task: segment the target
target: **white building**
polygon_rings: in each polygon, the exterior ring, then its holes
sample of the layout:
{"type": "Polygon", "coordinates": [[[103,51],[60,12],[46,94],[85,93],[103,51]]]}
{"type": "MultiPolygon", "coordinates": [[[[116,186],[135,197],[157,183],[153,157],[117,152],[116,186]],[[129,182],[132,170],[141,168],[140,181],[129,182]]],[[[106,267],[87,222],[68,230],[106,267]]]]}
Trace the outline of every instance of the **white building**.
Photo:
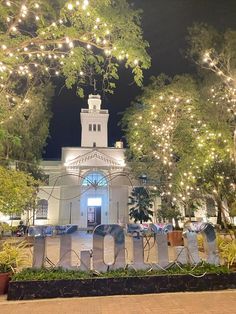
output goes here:
{"type": "MultiPolygon", "coordinates": [[[[76,224],[81,228],[85,229],[94,227],[98,224],[117,223],[128,223],[129,219],[128,198],[134,185],[139,185],[131,177],[129,170],[125,163],[124,149],[122,142],[117,142],[115,147],[108,147],[108,121],[109,115],[108,110],[101,109],[101,99],[99,95],[90,95],[88,101],[88,108],[81,110],[81,147],[63,147],[61,160],[55,161],[43,161],[41,165],[43,170],[48,176],[48,185],[40,187],[38,195],[38,208],[33,212],[27,212],[25,215],[13,217],[5,216],[0,213],[0,221],[4,221],[14,225],[18,225],[20,220],[27,221],[36,225],[76,224]]],[[[216,222],[216,208],[213,200],[209,198],[209,201],[193,215],[193,220],[202,220],[216,222]]],[[[160,207],[160,200],[157,196],[154,206],[154,212],[160,207]]],[[[189,213],[183,212],[183,216],[188,217],[189,213]]],[[[154,213],[153,222],[155,222],[156,218],[154,213]]]]}
{"type": "Polygon", "coordinates": [[[128,222],[128,196],[132,187],[127,168],[125,163],[123,146],[121,142],[117,142],[115,147],[108,147],[108,121],[109,115],[108,110],[101,109],[101,100],[99,95],[89,95],[88,108],[82,109],[80,114],[82,131],[81,134],[81,147],[70,147],[62,148],[62,157],[60,161],[43,161],[42,166],[43,170],[49,177],[49,185],[40,187],[39,196],[39,208],[35,214],[35,224],[76,224],[81,228],[89,228],[101,223],[121,223],[128,222]]]}

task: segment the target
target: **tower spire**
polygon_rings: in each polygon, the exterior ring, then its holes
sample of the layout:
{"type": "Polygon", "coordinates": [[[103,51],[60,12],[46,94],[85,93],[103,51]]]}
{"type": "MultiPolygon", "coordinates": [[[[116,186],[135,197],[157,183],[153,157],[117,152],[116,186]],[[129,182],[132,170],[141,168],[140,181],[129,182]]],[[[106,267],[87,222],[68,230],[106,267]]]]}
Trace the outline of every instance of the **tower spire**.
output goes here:
{"type": "Polygon", "coordinates": [[[108,136],[107,132],[108,128],[108,121],[109,115],[108,110],[101,109],[101,96],[98,94],[90,94],[88,100],[88,109],[82,109],[80,114],[81,120],[82,131],[81,138],[81,147],[108,147],[108,136]]]}

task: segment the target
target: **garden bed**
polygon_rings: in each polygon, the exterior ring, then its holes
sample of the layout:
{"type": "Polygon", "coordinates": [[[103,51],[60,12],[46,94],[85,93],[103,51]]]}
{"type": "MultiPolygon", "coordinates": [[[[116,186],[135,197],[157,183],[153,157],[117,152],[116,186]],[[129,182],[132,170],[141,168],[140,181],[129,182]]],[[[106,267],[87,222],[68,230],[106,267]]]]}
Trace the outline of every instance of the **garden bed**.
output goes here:
{"type": "Polygon", "coordinates": [[[8,300],[25,300],[51,298],[81,297],[96,296],[121,295],[143,294],[152,293],[176,292],[199,291],[207,291],[229,289],[236,289],[236,273],[224,271],[216,273],[204,273],[203,275],[185,274],[160,274],[150,273],[148,276],[145,272],[123,271],[119,277],[119,271],[110,272],[99,275],[105,277],[91,277],[95,275],[87,273],[77,272],[80,278],[76,278],[75,273],[68,271],[60,278],[68,278],[66,279],[53,279],[60,277],[52,273],[48,272],[51,280],[44,279],[47,278],[41,272],[39,276],[35,276],[36,280],[30,279],[31,275],[25,280],[20,279],[20,276],[9,283],[8,296],[8,300]],[[39,280],[40,277],[45,280],[39,280]]]}

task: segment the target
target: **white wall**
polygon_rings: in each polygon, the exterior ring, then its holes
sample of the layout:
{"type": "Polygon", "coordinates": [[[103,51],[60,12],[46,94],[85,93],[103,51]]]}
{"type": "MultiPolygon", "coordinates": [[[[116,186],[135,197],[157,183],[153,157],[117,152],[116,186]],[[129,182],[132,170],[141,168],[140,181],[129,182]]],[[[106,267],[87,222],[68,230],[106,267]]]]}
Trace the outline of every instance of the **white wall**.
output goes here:
{"type": "Polygon", "coordinates": [[[59,218],[59,214],[60,198],[61,196],[60,191],[60,187],[54,187],[54,188],[47,186],[42,186],[44,187],[40,187],[40,190],[38,194],[38,198],[40,199],[44,199],[48,200],[48,219],[43,219],[41,220],[35,219],[35,225],[43,225],[48,224],[53,225],[58,224],[59,218]]]}
{"type": "Polygon", "coordinates": [[[110,189],[110,203],[109,222],[112,223],[128,223],[129,219],[128,214],[128,205],[129,187],[127,186],[111,186],[110,189]]]}
{"type": "Polygon", "coordinates": [[[108,127],[107,125],[109,116],[109,114],[101,113],[97,112],[99,113],[81,113],[81,123],[82,127],[81,140],[81,146],[84,147],[93,147],[93,143],[95,143],[97,148],[98,147],[107,147],[108,145],[108,135],[107,131],[108,127]],[[89,125],[90,123],[93,127],[93,124],[95,124],[97,129],[97,127],[99,123],[101,127],[101,131],[95,130],[97,131],[89,131],[89,125]]]}

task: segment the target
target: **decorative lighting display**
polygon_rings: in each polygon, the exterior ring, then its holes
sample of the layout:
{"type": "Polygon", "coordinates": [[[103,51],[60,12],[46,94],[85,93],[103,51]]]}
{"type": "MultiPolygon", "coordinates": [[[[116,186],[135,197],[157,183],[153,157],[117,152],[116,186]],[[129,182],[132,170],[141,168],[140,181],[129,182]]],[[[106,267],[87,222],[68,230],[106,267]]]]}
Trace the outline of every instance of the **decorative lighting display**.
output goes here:
{"type": "Polygon", "coordinates": [[[218,56],[212,48],[204,53],[202,61],[203,61],[204,67],[215,73],[219,77],[222,82],[222,86],[221,90],[212,88],[211,90],[213,102],[214,100],[217,106],[220,101],[226,103],[226,109],[228,113],[232,115],[231,119],[232,119],[231,123],[234,129],[233,135],[234,139],[234,160],[236,164],[236,77],[231,72],[231,68],[229,64],[229,60],[227,61],[222,61],[219,54],[218,56]]]}
{"type": "MultiPolygon", "coordinates": [[[[175,88],[168,88],[163,92],[155,92],[155,96],[150,96],[149,100],[139,109],[133,113],[129,123],[129,140],[130,148],[138,162],[154,164],[158,174],[164,178],[157,183],[161,198],[169,199],[174,204],[180,204],[184,205],[189,204],[197,199],[203,199],[201,187],[205,179],[202,174],[206,169],[211,168],[213,164],[218,169],[216,175],[216,183],[220,186],[224,182],[233,189],[235,184],[232,177],[226,177],[225,170],[220,171],[220,166],[226,159],[234,163],[232,143],[226,134],[212,128],[207,122],[207,118],[199,110],[199,99],[195,98],[186,92],[174,92],[175,88]],[[178,156],[179,148],[183,144],[179,141],[185,141],[184,136],[182,132],[186,132],[186,138],[189,137],[190,143],[186,141],[186,145],[192,145],[193,154],[192,160],[188,158],[187,163],[182,162],[183,155],[178,156]],[[198,157],[193,156],[197,150],[198,157]]],[[[222,96],[228,105],[227,111],[235,113],[235,100],[229,94],[222,96]]],[[[208,101],[214,104],[221,94],[221,91],[212,89],[210,97],[208,101]]],[[[211,185],[208,191],[211,194],[218,193],[218,189],[211,185]]],[[[151,176],[156,176],[153,172],[151,176]]]]}
{"type": "MultiPolygon", "coordinates": [[[[9,120],[16,110],[22,109],[26,105],[25,96],[15,92],[12,86],[12,81],[23,80],[25,85],[32,86],[38,82],[39,77],[48,77],[66,75],[66,71],[70,72],[74,71],[79,80],[83,81],[90,74],[91,68],[91,64],[88,70],[86,59],[92,55],[95,59],[97,53],[103,55],[103,63],[106,64],[106,76],[110,70],[110,65],[111,57],[120,60],[126,60],[126,65],[132,68],[137,68],[134,72],[141,71],[142,63],[136,54],[124,51],[121,41],[117,40],[116,35],[117,29],[116,25],[108,24],[99,13],[93,0],[91,6],[89,0],[73,1],[67,1],[59,14],[58,19],[53,20],[46,8],[47,1],[4,1],[1,5],[6,13],[4,22],[5,34],[1,34],[0,57],[0,95],[6,95],[6,101],[10,107],[14,98],[16,101],[15,105],[8,117],[3,117],[0,123],[2,124],[9,120]],[[68,65],[68,60],[75,66],[81,64],[81,68],[72,69],[68,65]],[[114,44],[118,41],[118,45],[114,44]]],[[[96,60],[102,63],[102,58],[96,60]]],[[[134,48],[130,46],[130,51],[134,48]]]]}

